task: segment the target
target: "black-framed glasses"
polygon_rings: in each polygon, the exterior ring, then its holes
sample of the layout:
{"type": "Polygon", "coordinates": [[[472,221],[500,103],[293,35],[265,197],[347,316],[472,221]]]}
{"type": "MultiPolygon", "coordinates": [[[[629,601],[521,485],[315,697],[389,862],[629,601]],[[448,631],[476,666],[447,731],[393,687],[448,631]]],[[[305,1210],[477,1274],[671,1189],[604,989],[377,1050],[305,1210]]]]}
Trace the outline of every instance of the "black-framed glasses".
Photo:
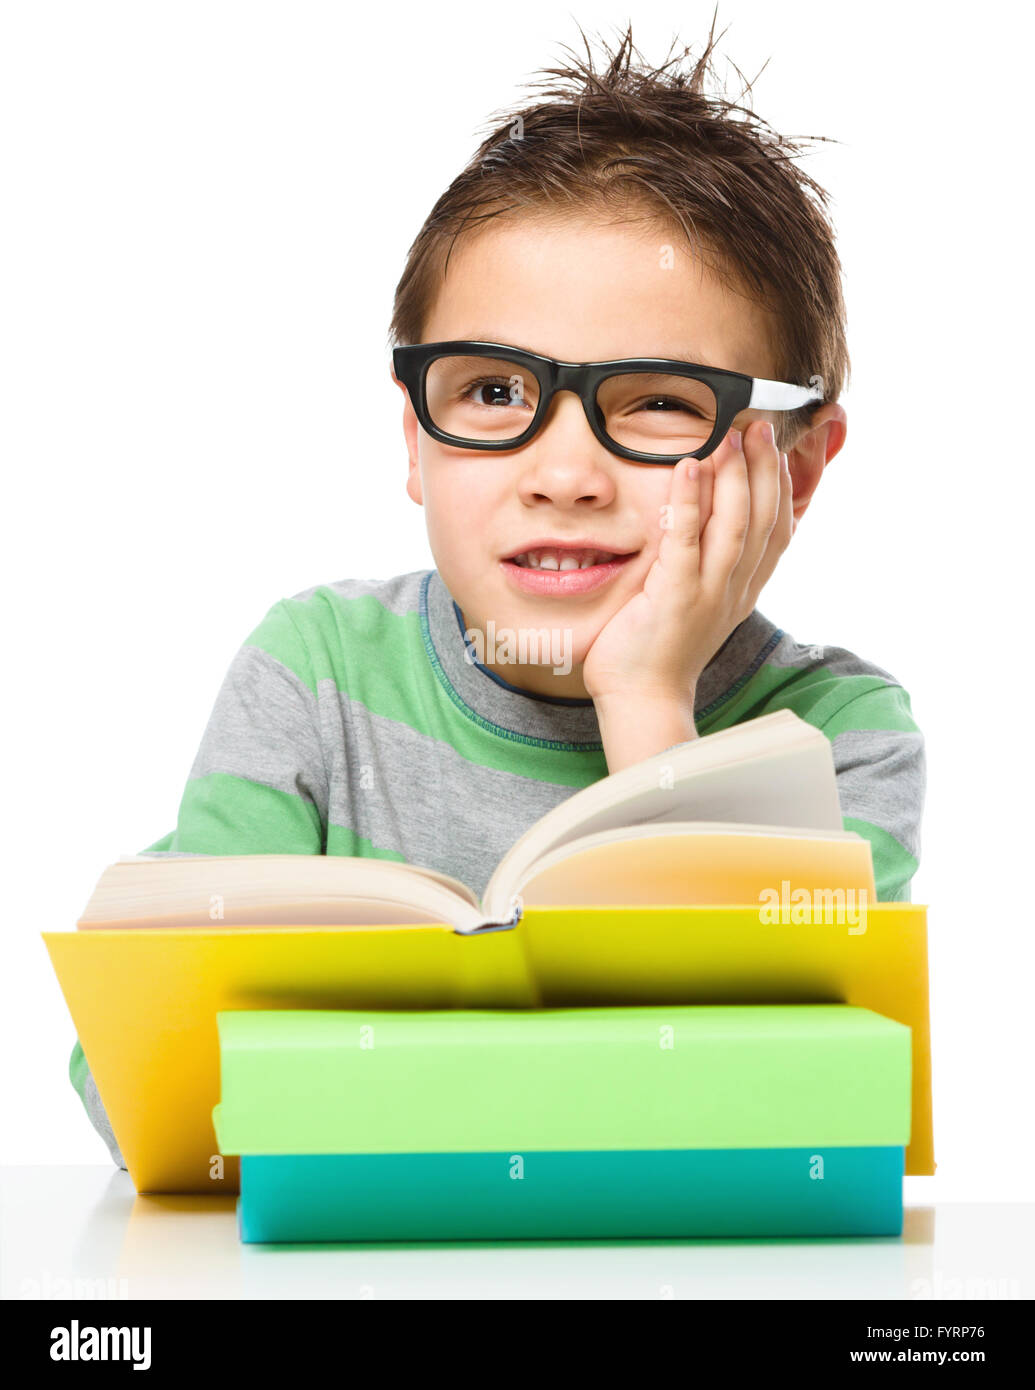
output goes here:
{"type": "Polygon", "coordinates": [[[663,358],[634,358],[588,363],[563,362],[505,345],[468,339],[395,347],[393,354],[394,374],[407,389],[420,425],[433,438],[448,445],[490,451],[514,450],[526,444],[538,431],[558,390],[578,394],[594,436],[611,452],[630,461],[673,465],[684,457],[704,458],[716,449],[742,410],[790,411],[824,398],[818,377],[808,387],[756,378],[736,372],[663,358]]]}

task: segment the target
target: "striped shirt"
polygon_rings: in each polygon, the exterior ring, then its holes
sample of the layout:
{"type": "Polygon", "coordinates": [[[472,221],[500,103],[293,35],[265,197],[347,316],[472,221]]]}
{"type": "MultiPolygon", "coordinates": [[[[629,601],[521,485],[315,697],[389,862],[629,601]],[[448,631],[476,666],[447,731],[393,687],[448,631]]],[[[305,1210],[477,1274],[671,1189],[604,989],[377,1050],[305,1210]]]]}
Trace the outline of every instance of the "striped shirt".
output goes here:
{"type": "MultiPolygon", "coordinates": [[[[238,651],[224,680],[183,793],[175,829],[142,852],[150,854],[334,854],[409,862],[450,874],[481,895],[498,861],[527,828],[572,794],[608,772],[593,700],[537,696],[513,686],[480,662],[464,634],[463,617],[436,569],[381,580],[350,580],[316,587],[276,604],[238,651]]],[[[695,695],[695,727],[701,736],[786,708],[824,732],[831,742],[844,827],[870,840],[878,900],[906,901],[917,864],[926,776],[923,739],[911,715],[909,696],[891,674],[842,648],[799,644],[755,609],[733,632],[702,673],[695,695]]],[[[78,1043],[70,1065],[73,1082],[118,1163],[121,1159],[78,1043]]]]}

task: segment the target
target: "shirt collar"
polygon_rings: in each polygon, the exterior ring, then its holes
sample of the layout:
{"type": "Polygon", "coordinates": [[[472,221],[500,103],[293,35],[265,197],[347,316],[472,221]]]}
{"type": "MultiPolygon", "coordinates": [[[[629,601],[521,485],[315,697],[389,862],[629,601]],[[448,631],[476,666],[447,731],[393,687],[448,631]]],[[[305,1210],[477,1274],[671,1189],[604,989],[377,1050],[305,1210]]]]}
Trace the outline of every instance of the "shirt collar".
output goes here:
{"type": "MultiPolygon", "coordinates": [[[[592,700],[542,696],[521,690],[476,660],[474,646],[465,640],[461,613],[436,568],[426,573],[421,585],[421,622],[426,646],[444,684],[456,701],[478,720],[532,740],[600,748],[600,730],[592,700]]],[[[733,694],[760,665],[782,636],[782,632],[756,609],[733,631],[705,668],[698,683],[695,701],[695,722],[699,722],[733,694]]]]}

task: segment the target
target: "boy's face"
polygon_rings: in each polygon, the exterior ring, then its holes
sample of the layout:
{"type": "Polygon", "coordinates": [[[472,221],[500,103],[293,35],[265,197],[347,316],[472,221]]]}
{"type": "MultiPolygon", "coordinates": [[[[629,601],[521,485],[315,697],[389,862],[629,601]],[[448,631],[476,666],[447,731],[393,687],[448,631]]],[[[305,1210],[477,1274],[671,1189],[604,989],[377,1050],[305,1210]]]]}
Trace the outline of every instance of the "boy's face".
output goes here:
{"type": "MultiPolygon", "coordinates": [[[[403,418],[409,453],[408,494],[425,508],[430,546],[444,583],[462,610],[465,626],[485,636],[478,656],[509,683],[544,695],[585,696],[579,667],[606,622],[641,589],[659,548],[673,470],[667,465],[638,464],[613,455],[595,438],[576,395],[560,392],[534,439],[512,452],[483,452],[440,444],[422,432],[408,399],[403,418]],[[548,593],[535,591],[536,573],[507,559],[549,540],[621,555],[620,562],[579,571],[548,593]],[[491,618],[499,645],[504,629],[571,633],[550,649],[570,654],[571,672],[555,675],[557,662],[544,651],[543,664],[497,664],[486,628],[491,618]]],[[[423,328],[423,342],[463,339],[495,342],[576,363],[642,356],[681,359],[771,379],[777,376],[770,348],[771,321],[761,308],[726,289],[717,277],[692,258],[678,236],[648,225],[603,226],[594,221],[563,225],[527,216],[496,218],[480,233],[460,237],[450,258],[447,276],[423,328]]],[[[753,419],[778,417],[748,409],[733,424],[742,431],[753,419]]]]}

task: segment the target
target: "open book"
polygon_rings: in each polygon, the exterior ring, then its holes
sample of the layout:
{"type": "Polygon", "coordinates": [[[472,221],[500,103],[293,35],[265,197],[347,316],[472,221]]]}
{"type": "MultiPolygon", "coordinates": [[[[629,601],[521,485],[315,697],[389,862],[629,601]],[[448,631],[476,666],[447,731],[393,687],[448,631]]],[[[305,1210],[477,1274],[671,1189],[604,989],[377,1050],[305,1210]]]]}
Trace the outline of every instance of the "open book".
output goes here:
{"type": "Polygon", "coordinates": [[[515,926],[526,906],[673,906],[759,903],[763,894],[806,888],[863,892],[876,902],[870,845],[861,835],[843,830],[831,745],[824,734],[789,711],[780,711],[671,748],[576,792],[529,828],[498,863],[481,901],[462,882],[434,870],[378,859],[313,855],[189,856],[162,858],[130,855],[105,870],[78,923],[78,928],[316,926],[449,926],[463,934],[515,926]]]}

